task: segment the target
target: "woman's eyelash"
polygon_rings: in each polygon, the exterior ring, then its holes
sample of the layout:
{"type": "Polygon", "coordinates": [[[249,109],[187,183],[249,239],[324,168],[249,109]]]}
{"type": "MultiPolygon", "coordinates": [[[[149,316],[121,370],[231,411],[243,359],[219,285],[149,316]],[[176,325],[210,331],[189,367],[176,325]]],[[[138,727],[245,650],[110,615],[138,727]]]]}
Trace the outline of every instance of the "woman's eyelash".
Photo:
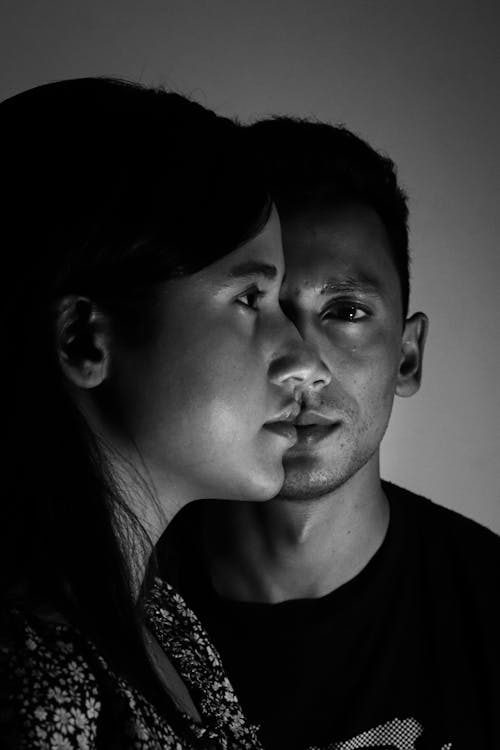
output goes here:
{"type": "Polygon", "coordinates": [[[265,295],[265,292],[256,286],[253,286],[238,296],[236,301],[242,305],[251,309],[257,309],[256,302],[265,295]],[[252,300],[247,302],[242,300],[252,300]]]}

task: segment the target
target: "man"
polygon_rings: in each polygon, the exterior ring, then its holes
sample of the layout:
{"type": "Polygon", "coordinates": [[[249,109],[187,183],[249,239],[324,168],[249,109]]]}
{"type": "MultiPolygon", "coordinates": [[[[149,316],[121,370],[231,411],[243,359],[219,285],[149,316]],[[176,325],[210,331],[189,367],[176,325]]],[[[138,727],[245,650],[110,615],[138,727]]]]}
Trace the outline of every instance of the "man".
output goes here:
{"type": "Polygon", "coordinates": [[[282,306],[308,344],[315,349],[332,377],[295,392],[302,408],[296,422],[298,441],[285,457],[286,480],[278,497],[265,504],[221,503],[216,511],[195,506],[172,526],[161,555],[163,568],[204,622],[219,651],[248,717],[260,725],[263,744],[272,750],[381,748],[412,749],[500,748],[496,714],[500,696],[500,619],[496,608],[500,587],[500,539],[474,522],[380,479],[379,448],[390,416],[394,396],[412,396],[419,387],[428,319],[421,312],[407,316],[409,291],[407,211],[406,198],[398,186],[393,163],[344,128],[280,117],[248,128],[249,141],[261,159],[281,217],[287,274],[281,293],[282,306]]]}

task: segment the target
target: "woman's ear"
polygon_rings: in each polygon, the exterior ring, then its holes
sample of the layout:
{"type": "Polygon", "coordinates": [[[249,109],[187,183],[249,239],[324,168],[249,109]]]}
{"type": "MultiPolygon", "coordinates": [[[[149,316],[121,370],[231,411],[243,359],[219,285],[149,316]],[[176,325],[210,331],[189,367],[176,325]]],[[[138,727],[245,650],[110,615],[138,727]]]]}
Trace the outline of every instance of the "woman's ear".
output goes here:
{"type": "Polygon", "coordinates": [[[412,395],[417,392],[420,386],[422,374],[422,366],[425,343],[428,329],[428,319],[426,315],[420,312],[416,313],[406,320],[402,338],[401,356],[396,386],[396,394],[403,397],[407,397],[412,395]]]}
{"type": "Polygon", "coordinates": [[[68,295],[60,300],[57,308],[56,331],[56,343],[59,361],[64,374],[69,382],[83,389],[92,389],[102,384],[108,378],[110,361],[110,342],[109,319],[96,306],[90,299],[75,295],[68,295]]]}

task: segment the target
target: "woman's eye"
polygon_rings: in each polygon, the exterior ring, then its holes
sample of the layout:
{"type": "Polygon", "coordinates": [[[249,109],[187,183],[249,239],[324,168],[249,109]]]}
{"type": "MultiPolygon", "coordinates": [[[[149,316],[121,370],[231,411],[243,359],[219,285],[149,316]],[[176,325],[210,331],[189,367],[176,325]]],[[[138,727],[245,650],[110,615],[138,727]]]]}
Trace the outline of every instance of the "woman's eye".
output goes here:
{"type": "Polygon", "coordinates": [[[323,317],[325,319],[333,319],[350,322],[358,322],[362,320],[367,319],[370,315],[369,311],[359,305],[352,303],[338,303],[330,306],[323,317]]]}
{"type": "Polygon", "coordinates": [[[254,309],[258,309],[258,300],[264,296],[264,292],[257,287],[253,287],[247,290],[238,297],[236,301],[242,305],[249,308],[254,309]]]}

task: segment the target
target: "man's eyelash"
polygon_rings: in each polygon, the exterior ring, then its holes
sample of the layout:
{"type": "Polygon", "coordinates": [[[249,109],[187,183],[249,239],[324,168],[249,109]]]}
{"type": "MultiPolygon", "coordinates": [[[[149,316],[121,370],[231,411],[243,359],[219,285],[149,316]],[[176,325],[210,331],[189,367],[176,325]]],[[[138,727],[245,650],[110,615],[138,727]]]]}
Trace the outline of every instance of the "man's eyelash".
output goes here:
{"type": "Polygon", "coordinates": [[[352,300],[339,299],[331,303],[325,310],[321,318],[325,319],[335,317],[348,322],[356,323],[371,317],[372,313],[370,309],[364,305],[352,300]],[[340,315],[334,315],[342,310],[352,310],[356,312],[360,311],[364,314],[358,318],[349,319],[349,317],[344,317],[340,315]]]}

